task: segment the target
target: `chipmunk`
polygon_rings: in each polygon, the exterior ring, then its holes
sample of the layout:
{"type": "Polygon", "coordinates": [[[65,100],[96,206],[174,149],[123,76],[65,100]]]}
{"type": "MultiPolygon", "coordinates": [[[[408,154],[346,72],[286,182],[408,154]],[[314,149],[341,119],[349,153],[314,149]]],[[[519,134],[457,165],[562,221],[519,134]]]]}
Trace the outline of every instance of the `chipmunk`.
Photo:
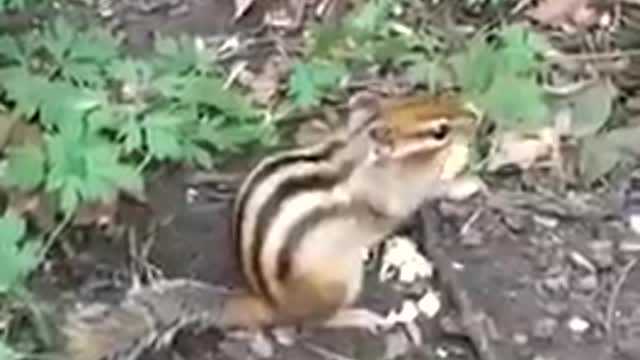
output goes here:
{"type": "Polygon", "coordinates": [[[466,164],[468,144],[476,127],[477,115],[453,96],[430,97],[420,96],[385,101],[370,95],[358,95],[349,102],[350,114],[347,129],[315,145],[281,152],[265,158],[247,174],[236,196],[232,225],[242,271],[248,285],[247,291],[224,291],[213,286],[190,280],[169,280],[133,291],[117,306],[93,306],[72,314],[64,327],[68,340],[66,347],[67,357],[72,360],[134,359],[143,347],[157,345],[187,323],[198,322],[222,328],[237,327],[255,329],[278,325],[307,324],[330,327],[358,327],[376,331],[387,325],[384,317],[370,310],[352,306],[360,293],[363,274],[362,251],[381,241],[412,214],[426,199],[442,196],[448,182],[455,180],[466,164]]]}

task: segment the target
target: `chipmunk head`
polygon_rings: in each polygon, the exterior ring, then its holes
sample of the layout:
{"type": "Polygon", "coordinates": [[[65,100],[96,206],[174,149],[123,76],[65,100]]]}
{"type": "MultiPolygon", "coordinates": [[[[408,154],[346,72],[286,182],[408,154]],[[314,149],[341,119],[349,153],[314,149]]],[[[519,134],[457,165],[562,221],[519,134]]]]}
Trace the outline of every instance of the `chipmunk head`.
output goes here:
{"type": "Polygon", "coordinates": [[[390,162],[416,164],[426,162],[430,164],[454,160],[448,158],[455,157],[451,149],[457,147],[466,148],[476,128],[478,116],[467,106],[458,99],[451,96],[432,97],[424,96],[419,96],[406,99],[383,101],[369,94],[355,97],[351,102],[352,114],[351,127],[363,126],[368,143],[370,161],[382,165],[390,162]],[[443,158],[439,154],[444,153],[451,153],[443,158]]]}
{"type": "MultiPolygon", "coordinates": [[[[467,164],[469,146],[478,122],[478,115],[457,98],[448,96],[434,97],[423,96],[385,101],[376,101],[372,96],[363,96],[351,102],[353,106],[364,106],[370,110],[368,118],[360,114],[356,122],[362,129],[362,136],[366,144],[367,154],[357,177],[352,180],[355,187],[367,192],[367,197],[389,208],[389,212],[400,215],[415,208],[420,200],[430,196],[438,196],[442,185],[458,176],[467,164]]],[[[359,114],[356,109],[351,114],[359,114]]]]}

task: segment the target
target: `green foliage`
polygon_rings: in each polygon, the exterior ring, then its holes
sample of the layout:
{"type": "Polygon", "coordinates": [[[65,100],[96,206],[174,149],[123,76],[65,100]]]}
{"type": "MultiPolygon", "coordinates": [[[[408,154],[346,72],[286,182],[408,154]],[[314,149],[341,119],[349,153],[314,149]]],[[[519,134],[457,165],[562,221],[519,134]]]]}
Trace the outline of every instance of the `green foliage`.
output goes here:
{"type": "Polygon", "coordinates": [[[640,136],[640,127],[622,127],[603,133],[595,134],[585,137],[582,142],[580,149],[579,168],[582,184],[589,185],[599,179],[611,171],[618,166],[626,162],[636,161],[640,152],[640,146],[638,139],[640,136]]]}
{"type": "Polygon", "coordinates": [[[17,286],[22,286],[25,279],[38,265],[36,241],[30,241],[26,239],[26,224],[24,220],[11,211],[7,211],[0,219],[0,295],[4,295],[10,292],[17,286]]]}
{"type": "Polygon", "coordinates": [[[544,44],[541,39],[519,25],[510,25],[491,32],[481,34],[473,39],[466,51],[452,56],[451,60],[463,94],[486,112],[500,126],[521,129],[531,129],[545,123],[548,111],[543,94],[543,90],[536,80],[537,71],[540,65],[538,55],[544,44]]]}
{"type": "Polygon", "coordinates": [[[424,51],[429,42],[424,34],[414,34],[400,24],[391,20],[391,8],[394,2],[390,0],[372,0],[366,2],[353,13],[348,15],[337,24],[326,25],[315,28],[310,32],[305,51],[304,61],[293,66],[289,81],[289,94],[297,106],[304,108],[318,104],[326,94],[336,91],[344,79],[350,74],[373,66],[398,65],[404,62],[416,51],[424,51]]]}
{"type": "MultiPolygon", "coordinates": [[[[24,10],[29,7],[37,4],[43,0],[0,0],[0,12],[11,10],[24,10]]],[[[1,354],[0,359],[2,359],[1,354]]]]}
{"type": "Polygon", "coordinates": [[[17,353],[7,344],[0,340],[0,360],[15,360],[23,358],[17,353]]]}
{"type": "Polygon", "coordinates": [[[26,145],[22,146],[14,146],[6,149],[8,161],[7,162],[6,174],[3,180],[5,185],[11,187],[15,187],[23,191],[31,191],[37,188],[43,182],[45,175],[45,155],[41,149],[33,145],[26,145]]]}
{"type": "Polygon", "coordinates": [[[289,79],[289,94],[298,106],[305,108],[318,104],[323,92],[333,89],[347,73],[346,69],[340,64],[302,63],[296,63],[293,68],[292,73],[289,79]]]}
{"type": "Polygon", "coordinates": [[[25,145],[4,149],[8,169],[1,180],[4,185],[28,191],[41,189],[57,196],[60,209],[70,214],[82,203],[88,201],[113,201],[121,190],[137,195],[143,192],[143,171],[147,164],[166,161],[181,162],[208,167],[214,164],[216,154],[222,151],[238,151],[245,145],[264,143],[270,129],[259,121],[259,114],[233,89],[225,89],[224,70],[215,63],[212,55],[200,50],[187,38],[160,38],[155,45],[155,52],[146,57],[134,58],[123,54],[120,41],[97,27],[79,28],[62,18],[57,18],[44,26],[20,37],[0,36],[0,86],[9,109],[26,121],[35,122],[42,131],[37,141],[45,146],[25,145]]]}

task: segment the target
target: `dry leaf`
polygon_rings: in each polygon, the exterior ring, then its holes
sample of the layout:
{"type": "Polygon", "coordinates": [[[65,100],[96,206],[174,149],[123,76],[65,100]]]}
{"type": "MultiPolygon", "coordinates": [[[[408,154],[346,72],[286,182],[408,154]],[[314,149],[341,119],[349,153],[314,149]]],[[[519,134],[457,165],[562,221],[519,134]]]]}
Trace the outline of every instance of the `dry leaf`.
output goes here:
{"type": "Polygon", "coordinates": [[[605,133],[584,138],[580,146],[580,157],[579,164],[581,179],[584,183],[589,184],[594,181],[605,175],[613,169],[622,161],[634,159],[640,156],[640,127],[626,127],[615,129],[605,133]]]}
{"type": "Polygon", "coordinates": [[[56,223],[55,214],[56,205],[52,196],[46,194],[35,192],[22,192],[15,189],[8,193],[8,206],[16,211],[16,212],[33,220],[39,228],[47,231],[52,230],[56,223]]]}
{"type": "Polygon", "coordinates": [[[256,1],[252,0],[234,0],[235,9],[234,16],[234,21],[236,21],[244,15],[253,4],[256,1]]]}
{"type": "Polygon", "coordinates": [[[512,131],[502,133],[495,138],[493,147],[488,159],[487,169],[490,171],[495,171],[510,165],[515,165],[524,170],[529,169],[541,160],[554,158],[554,149],[558,149],[557,142],[557,135],[555,129],[551,127],[545,127],[535,134],[527,135],[512,131]]]}
{"type": "Polygon", "coordinates": [[[116,201],[112,204],[105,204],[100,202],[96,202],[84,204],[79,207],[76,212],[73,221],[74,225],[88,226],[92,225],[107,226],[113,224],[116,214],[118,206],[118,201],[116,201]]]}
{"type": "Polygon", "coordinates": [[[525,12],[526,16],[545,25],[558,26],[570,23],[583,26],[590,25],[597,22],[597,16],[595,10],[589,7],[589,0],[546,0],[540,2],[536,7],[525,12]]]}
{"type": "Polygon", "coordinates": [[[569,128],[572,135],[576,137],[582,137],[596,133],[606,122],[609,118],[611,113],[614,99],[617,94],[617,90],[609,77],[602,77],[589,85],[570,95],[569,103],[572,103],[572,109],[569,128]]]}
{"type": "Polygon", "coordinates": [[[267,105],[277,93],[281,79],[284,75],[284,70],[277,59],[274,57],[270,57],[265,63],[260,74],[255,74],[246,68],[239,74],[238,79],[241,84],[251,89],[250,98],[258,104],[261,105],[267,105]]]}
{"type": "Polygon", "coordinates": [[[385,353],[382,359],[396,359],[405,355],[411,350],[412,345],[410,340],[407,336],[404,331],[398,330],[386,335],[385,338],[385,353]]]}

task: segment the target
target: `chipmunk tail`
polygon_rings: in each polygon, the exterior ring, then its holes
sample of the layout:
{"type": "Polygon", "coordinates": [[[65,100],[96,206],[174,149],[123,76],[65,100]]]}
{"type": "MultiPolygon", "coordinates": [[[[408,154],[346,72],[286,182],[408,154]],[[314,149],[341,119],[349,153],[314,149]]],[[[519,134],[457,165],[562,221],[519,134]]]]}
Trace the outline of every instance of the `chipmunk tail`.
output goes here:
{"type": "Polygon", "coordinates": [[[169,345],[178,331],[190,325],[224,328],[237,327],[256,327],[269,322],[274,318],[269,306],[255,297],[242,293],[233,292],[227,289],[188,279],[161,280],[151,285],[129,291],[121,303],[113,305],[96,303],[68,312],[62,330],[66,338],[64,352],[68,360],[134,359],[147,349],[158,349],[169,345]]]}
{"type": "Polygon", "coordinates": [[[68,315],[62,330],[66,339],[64,353],[69,360],[96,360],[113,358],[121,354],[136,352],[138,348],[142,351],[144,339],[151,340],[154,330],[150,325],[143,312],[129,306],[101,304],[97,303],[90,305],[68,315]]]}

